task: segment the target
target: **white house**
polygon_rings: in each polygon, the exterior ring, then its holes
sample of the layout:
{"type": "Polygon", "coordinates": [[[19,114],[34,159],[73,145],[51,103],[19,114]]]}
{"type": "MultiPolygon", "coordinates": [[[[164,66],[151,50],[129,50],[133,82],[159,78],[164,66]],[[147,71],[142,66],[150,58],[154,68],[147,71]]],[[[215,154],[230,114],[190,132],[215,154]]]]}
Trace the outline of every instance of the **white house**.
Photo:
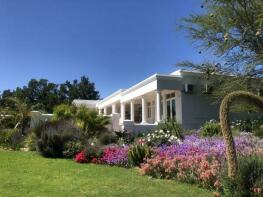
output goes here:
{"type": "Polygon", "coordinates": [[[178,70],[168,75],[162,74],[155,74],[127,89],[121,89],[101,100],[95,101],[83,101],[75,100],[74,103],[78,105],[83,104],[90,108],[98,110],[100,114],[110,116],[112,120],[112,129],[116,131],[119,130],[130,130],[136,132],[142,132],[153,128],[160,122],[166,119],[173,118],[177,120],[184,128],[190,129],[199,128],[204,121],[214,118],[214,119],[218,118],[219,105],[212,104],[210,97],[204,92],[205,88],[205,81],[203,81],[199,72],[178,70]]]}

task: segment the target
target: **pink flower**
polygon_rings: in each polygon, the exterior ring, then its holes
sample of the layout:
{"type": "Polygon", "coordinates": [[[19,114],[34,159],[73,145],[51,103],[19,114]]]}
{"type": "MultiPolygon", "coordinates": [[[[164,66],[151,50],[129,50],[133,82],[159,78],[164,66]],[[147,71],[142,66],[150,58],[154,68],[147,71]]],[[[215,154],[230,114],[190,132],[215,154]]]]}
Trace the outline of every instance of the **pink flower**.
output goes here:
{"type": "Polygon", "coordinates": [[[78,163],[86,163],[87,161],[87,160],[83,152],[79,152],[75,157],[75,159],[74,160],[78,163]]]}

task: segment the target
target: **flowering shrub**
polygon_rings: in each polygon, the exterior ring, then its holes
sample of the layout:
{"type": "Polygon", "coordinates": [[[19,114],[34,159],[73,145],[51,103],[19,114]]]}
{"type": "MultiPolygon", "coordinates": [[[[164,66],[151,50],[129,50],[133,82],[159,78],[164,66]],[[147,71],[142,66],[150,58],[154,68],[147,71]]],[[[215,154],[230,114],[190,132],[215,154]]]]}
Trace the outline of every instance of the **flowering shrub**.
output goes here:
{"type": "Polygon", "coordinates": [[[128,153],[129,147],[127,146],[120,147],[116,146],[111,146],[106,148],[105,148],[103,152],[103,155],[101,159],[102,162],[109,165],[114,165],[127,167],[128,165],[128,153]]]}
{"type": "Polygon", "coordinates": [[[192,154],[194,155],[178,155],[172,158],[166,157],[157,156],[157,157],[151,159],[147,159],[147,161],[141,168],[140,173],[150,175],[154,177],[172,179],[176,179],[183,182],[192,183],[200,183],[203,187],[214,188],[215,183],[216,183],[220,168],[220,162],[214,157],[209,157],[206,155],[192,154]]]}
{"type": "Polygon", "coordinates": [[[251,132],[258,129],[262,126],[263,126],[263,118],[257,118],[259,119],[249,120],[251,119],[243,120],[236,120],[231,123],[231,127],[234,128],[235,128],[242,132],[251,132]]]}
{"type": "Polygon", "coordinates": [[[182,135],[183,130],[180,124],[174,119],[169,119],[163,122],[158,123],[157,128],[157,130],[170,131],[170,133],[177,137],[177,138],[182,139],[183,139],[183,133],[182,135]]]}
{"type": "Polygon", "coordinates": [[[87,161],[87,160],[83,152],[79,152],[78,155],[77,153],[74,160],[78,163],[86,163],[87,161]]]}
{"type": "Polygon", "coordinates": [[[155,130],[154,132],[150,133],[147,134],[145,142],[150,146],[160,146],[166,144],[166,145],[170,145],[174,143],[179,143],[181,142],[179,138],[174,135],[168,130],[155,130]]]}
{"type": "Polygon", "coordinates": [[[88,145],[84,150],[83,152],[87,161],[89,162],[94,161],[94,158],[97,159],[101,157],[103,153],[103,151],[102,147],[95,145],[88,145]]]}
{"type": "MultiPolygon", "coordinates": [[[[184,141],[169,146],[165,145],[154,148],[155,156],[150,159],[147,159],[146,163],[141,166],[141,173],[155,177],[161,178],[176,179],[184,182],[197,183],[205,187],[214,188],[218,188],[220,184],[219,175],[220,168],[224,165],[226,160],[225,155],[225,145],[223,139],[219,138],[200,138],[196,135],[185,136],[184,141]]],[[[249,155],[256,153],[262,156],[263,154],[263,141],[247,133],[242,133],[241,135],[235,138],[235,143],[238,155],[249,155]]]]}

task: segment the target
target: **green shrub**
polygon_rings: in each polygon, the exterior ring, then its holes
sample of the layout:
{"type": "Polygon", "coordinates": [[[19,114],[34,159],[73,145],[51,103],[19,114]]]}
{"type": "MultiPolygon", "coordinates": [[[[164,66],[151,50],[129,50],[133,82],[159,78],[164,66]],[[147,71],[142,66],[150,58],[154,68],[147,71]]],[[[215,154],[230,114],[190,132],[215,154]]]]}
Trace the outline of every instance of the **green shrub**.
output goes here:
{"type": "Polygon", "coordinates": [[[263,138],[263,125],[258,128],[254,130],[253,131],[255,136],[260,137],[258,138],[263,138]]]}
{"type": "Polygon", "coordinates": [[[20,149],[23,146],[24,136],[21,131],[22,130],[16,129],[8,129],[4,130],[1,130],[0,133],[0,146],[11,149],[16,150],[20,149]]]}
{"type": "Polygon", "coordinates": [[[118,141],[119,141],[123,144],[129,144],[133,143],[135,139],[135,135],[130,132],[126,130],[121,130],[119,131],[115,131],[116,137],[117,135],[118,141]]]}
{"type": "Polygon", "coordinates": [[[132,166],[140,166],[141,162],[142,164],[145,158],[150,158],[151,156],[151,151],[150,147],[149,147],[145,145],[136,145],[134,146],[129,149],[128,156],[129,164],[132,166]]]}
{"type": "Polygon", "coordinates": [[[1,118],[0,116],[0,129],[3,129],[14,128],[16,124],[16,121],[14,116],[5,116],[7,117],[3,117],[1,118]]]}
{"type": "Polygon", "coordinates": [[[118,139],[117,136],[110,132],[104,132],[106,133],[102,133],[99,137],[99,140],[100,144],[105,145],[114,144],[112,143],[117,143],[118,139]]]}
{"type": "Polygon", "coordinates": [[[233,121],[231,125],[232,127],[237,129],[241,132],[253,132],[258,129],[263,125],[263,119],[262,117],[258,117],[254,119],[239,120],[233,121]]]}
{"type": "Polygon", "coordinates": [[[61,105],[55,106],[53,112],[53,120],[57,120],[55,121],[62,120],[66,120],[74,117],[75,111],[76,110],[74,106],[70,105],[62,104],[61,105]]]}
{"type": "Polygon", "coordinates": [[[88,161],[92,161],[92,159],[97,158],[98,158],[102,157],[103,153],[103,147],[98,145],[87,145],[84,150],[83,152],[84,152],[85,157],[87,160],[88,161]]]}
{"type": "Polygon", "coordinates": [[[36,151],[37,149],[37,137],[35,133],[34,132],[30,132],[27,136],[25,140],[25,144],[27,148],[31,151],[36,151]]]}
{"type": "Polygon", "coordinates": [[[107,132],[107,130],[106,125],[109,124],[109,118],[105,116],[98,115],[98,112],[93,110],[90,110],[84,106],[80,106],[79,108],[78,106],[76,113],[74,117],[75,123],[80,129],[82,129],[87,137],[97,137],[102,133],[107,132]]]}
{"type": "Polygon", "coordinates": [[[84,147],[83,142],[79,141],[70,141],[66,143],[64,148],[63,155],[63,156],[67,158],[71,158],[75,156],[78,153],[82,151],[84,147]]]}
{"type": "Polygon", "coordinates": [[[82,137],[81,131],[77,128],[75,126],[71,121],[61,120],[62,121],[47,122],[38,126],[34,129],[34,133],[36,134],[37,138],[37,149],[43,156],[48,157],[63,157],[63,152],[66,144],[71,141],[76,141],[81,140],[83,136],[82,137]]]}
{"type": "Polygon", "coordinates": [[[172,120],[168,120],[162,123],[159,123],[157,127],[157,130],[162,130],[166,132],[166,131],[170,131],[171,134],[175,136],[179,139],[183,139],[183,130],[180,125],[175,121],[177,120],[170,119],[172,120]]]}
{"type": "Polygon", "coordinates": [[[201,128],[201,136],[207,137],[218,136],[216,135],[221,135],[221,130],[220,125],[217,121],[213,120],[211,120],[206,122],[205,122],[203,126],[201,128]]]}
{"type": "Polygon", "coordinates": [[[263,195],[263,193],[258,193],[252,192],[257,188],[263,188],[263,158],[259,156],[251,155],[253,156],[239,158],[238,161],[238,167],[237,176],[233,179],[227,176],[227,172],[226,168],[221,176],[222,192],[224,196],[235,197],[247,197],[258,196],[258,197],[263,195]]]}

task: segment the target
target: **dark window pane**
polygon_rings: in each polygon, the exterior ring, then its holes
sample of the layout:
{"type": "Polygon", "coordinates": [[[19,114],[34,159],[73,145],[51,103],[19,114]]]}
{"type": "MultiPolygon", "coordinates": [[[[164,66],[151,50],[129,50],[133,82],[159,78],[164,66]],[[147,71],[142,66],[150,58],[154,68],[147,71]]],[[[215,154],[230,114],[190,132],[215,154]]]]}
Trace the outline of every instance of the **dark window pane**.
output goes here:
{"type": "Polygon", "coordinates": [[[167,119],[168,119],[172,118],[170,116],[171,112],[170,107],[170,100],[166,102],[167,104],[167,119]]]}
{"type": "Polygon", "coordinates": [[[175,119],[176,115],[176,106],[175,99],[173,99],[172,102],[172,118],[175,119]]]}

